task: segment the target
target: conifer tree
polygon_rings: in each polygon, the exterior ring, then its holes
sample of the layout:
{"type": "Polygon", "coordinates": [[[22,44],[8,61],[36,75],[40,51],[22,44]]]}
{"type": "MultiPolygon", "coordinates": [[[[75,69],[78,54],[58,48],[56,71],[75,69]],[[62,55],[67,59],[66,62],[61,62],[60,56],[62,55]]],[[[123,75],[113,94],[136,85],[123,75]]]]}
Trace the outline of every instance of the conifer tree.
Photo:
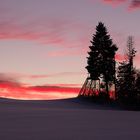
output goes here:
{"type": "Polygon", "coordinates": [[[135,101],[137,105],[140,105],[140,70],[137,70],[136,73],[135,88],[135,101]]]}
{"type": "Polygon", "coordinates": [[[126,56],[127,56],[125,61],[122,62],[118,68],[118,77],[117,75],[118,79],[118,98],[125,100],[131,100],[133,97],[135,86],[135,70],[133,66],[133,60],[135,56],[135,52],[136,53],[134,46],[133,48],[133,37],[131,36],[128,37],[127,46],[127,51],[126,56]]]}
{"type": "Polygon", "coordinates": [[[108,86],[109,82],[115,82],[115,54],[117,50],[116,44],[115,46],[113,43],[111,38],[110,40],[110,35],[108,33],[106,28],[102,22],[98,22],[100,23],[96,26],[96,32],[93,36],[93,38],[91,42],[93,44],[88,48],[90,48],[90,52],[88,52],[89,56],[87,59],[88,59],[87,64],[88,62],[88,66],[85,68],[88,70],[91,79],[96,80],[103,76],[103,78],[105,82],[106,92],[109,93],[109,91],[108,86]]]}

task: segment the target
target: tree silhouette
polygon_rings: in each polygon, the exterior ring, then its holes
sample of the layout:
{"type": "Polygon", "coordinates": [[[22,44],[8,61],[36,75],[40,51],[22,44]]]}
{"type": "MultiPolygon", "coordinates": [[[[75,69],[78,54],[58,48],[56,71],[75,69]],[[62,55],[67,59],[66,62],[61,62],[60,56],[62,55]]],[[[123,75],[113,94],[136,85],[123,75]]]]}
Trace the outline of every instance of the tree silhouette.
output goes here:
{"type": "MultiPolygon", "coordinates": [[[[103,79],[105,83],[106,91],[106,92],[109,96],[109,89],[108,87],[110,83],[115,82],[115,53],[117,50],[116,44],[115,46],[113,43],[111,38],[110,40],[110,35],[108,34],[107,29],[102,22],[98,22],[100,23],[96,26],[96,32],[93,36],[91,43],[91,46],[89,46],[90,50],[90,52],[88,52],[89,56],[87,58],[87,64],[86,68],[89,74],[89,76],[87,79],[80,92],[80,94],[84,94],[85,90],[87,93],[87,89],[88,87],[88,92],[91,92],[92,87],[93,83],[96,84],[96,81],[99,80],[99,85],[100,83],[100,79],[103,79]],[[89,81],[91,82],[88,82],[89,81]]],[[[96,87],[95,84],[94,87],[96,87]]],[[[99,86],[100,88],[100,85],[99,86]]]]}
{"type": "Polygon", "coordinates": [[[117,83],[117,91],[118,97],[119,99],[124,100],[125,96],[126,97],[128,93],[127,92],[131,85],[129,78],[129,65],[127,61],[122,61],[124,62],[121,62],[118,68],[118,73],[117,78],[118,82],[117,83]]]}
{"type": "Polygon", "coordinates": [[[137,69],[136,75],[135,88],[135,103],[136,105],[140,105],[140,71],[138,70],[137,69]]]}
{"type": "Polygon", "coordinates": [[[135,89],[134,91],[135,87],[135,76],[136,72],[133,66],[133,60],[135,56],[135,52],[136,53],[134,46],[133,48],[133,38],[134,37],[130,36],[129,35],[127,43],[127,47],[126,60],[122,62],[118,68],[118,77],[117,75],[118,79],[118,98],[122,100],[133,100],[135,89]]]}
{"type": "Polygon", "coordinates": [[[116,44],[115,46],[113,43],[111,38],[110,40],[110,35],[108,35],[107,29],[102,22],[99,22],[98,26],[96,28],[96,33],[97,34],[93,35],[93,41],[91,41],[92,45],[91,47],[90,45],[90,50],[88,60],[88,66],[86,67],[91,76],[92,79],[97,79],[102,75],[105,82],[106,92],[108,93],[109,91],[108,86],[109,82],[114,82],[115,76],[115,53],[117,50],[116,44]]]}
{"type": "Polygon", "coordinates": [[[109,93],[108,84],[110,83],[114,83],[115,85],[115,54],[117,50],[116,44],[115,46],[113,43],[111,38],[110,40],[110,35],[108,35],[105,27],[104,26],[104,31],[102,35],[102,38],[100,43],[101,43],[100,51],[102,56],[101,61],[102,59],[101,64],[101,73],[103,76],[103,80],[104,78],[106,88],[106,92],[109,93]]]}

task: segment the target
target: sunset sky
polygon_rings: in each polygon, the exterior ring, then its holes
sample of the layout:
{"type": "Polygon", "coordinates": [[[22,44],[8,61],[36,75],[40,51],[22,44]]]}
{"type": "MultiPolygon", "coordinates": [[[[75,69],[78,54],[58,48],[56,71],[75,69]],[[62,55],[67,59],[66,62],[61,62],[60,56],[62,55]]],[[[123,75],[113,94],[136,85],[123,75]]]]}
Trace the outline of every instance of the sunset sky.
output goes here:
{"type": "Polygon", "coordinates": [[[140,0],[0,0],[0,77],[0,96],[5,97],[23,99],[51,99],[58,98],[73,97],[77,95],[79,88],[84,81],[87,75],[86,68],[85,70],[88,47],[93,36],[91,35],[95,33],[95,28],[99,21],[104,22],[107,27],[113,41],[118,46],[119,50],[116,57],[120,62],[123,58],[123,53],[125,53],[127,37],[130,35],[134,36],[134,44],[137,51],[137,55],[135,59],[135,67],[140,68],[139,62],[140,58],[140,0]]]}

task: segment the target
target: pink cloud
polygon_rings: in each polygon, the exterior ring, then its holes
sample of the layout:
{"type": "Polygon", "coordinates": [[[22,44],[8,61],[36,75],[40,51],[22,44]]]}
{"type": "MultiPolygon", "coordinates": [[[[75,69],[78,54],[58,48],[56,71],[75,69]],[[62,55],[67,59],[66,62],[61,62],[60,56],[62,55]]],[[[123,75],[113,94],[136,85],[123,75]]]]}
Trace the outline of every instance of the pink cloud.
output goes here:
{"type": "Polygon", "coordinates": [[[65,86],[54,86],[56,85],[48,86],[24,86],[21,84],[8,81],[1,81],[0,84],[0,97],[7,98],[19,99],[30,100],[40,100],[59,99],[66,98],[75,97],[77,96],[80,89],[81,88],[75,87],[65,87],[68,85],[62,84],[65,86]]]}
{"type": "Polygon", "coordinates": [[[30,87],[26,88],[30,91],[43,92],[51,93],[56,92],[67,94],[67,93],[71,94],[72,93],[76,93],[77,94],[78,93],[80,89],[76,87],[68,87],[64,86],[66,87],[51,86],[33,86],[35,87],[30,87]]]}
{"type": "MultiPolygon", "coordinates": [[[[81,85],[79,84],[50,84],[38,86],[30,86],[30,85],[19,82],[18,82],[21,77],[27,77],[27,75],[17,74],[15,74],[15,76],[12,74],[5,74],[1,73],[0,76],[0,97],[17,99],[34,100],[44,100],[55,99],[59,99],[75,97],[78,95],[81,85]]],[[[32,76],[28,76],[29,79],[29,77],[31,78],[44,78],[45,75],[42,75],[39,77],[39,75],[30,75],[32,76]]],[[[59,73],[55,75],[55,76],[71,74],[78,74],[76,73],[67,73],[63,72],[65,73],[59,73]]]]}
{"type": "MultiPolygon", "coordinates": [[[[44,76],[46,77],[46,75],[30,75],[16,74],[5,74],[1,73],[0,76],[0,97],[9,98],[20,99],[33,100],[37,99],[40,100],[59,99],[66,98],[75,97],[78,95],[81,85],[79,84],[50,84],[38,86],[33,86],[23,83],[19,82],[19,79],[24,77],[25,78],[44,78],[44,76]]],[[[75,74],[79,74],[80,73],[65,72],[63,73],[59,73],[52,75],[47,75],[50,76],[59,76],[75,74]]]]}
{"type": "Polygon", "coordinates": [[[78,75],[83,75],[85,73],[81,72],[62,72],[60,73],[56,73],[48,75],[50,77],[63,76],[78,75]]]}
{"type": "Polygon", "coordinates": [[[115,57],[116,61],[119,61],[120,62],[125,60],[125,56],[121,54],[116,54],[115,57]]]}
{"type": "MultiPolygon", "coordinates": [[[[118,52],[115,56],[115,58],[117,62],[121,62],[125,60],[127,60],[127,56],[124,54],[118,54],[118,52]]],[[[134,63],[136,67],[136,68],[140,69],[139,63],[140,61],[140,53],[136,53],[136,56],[134,58],[134,63]]]]}
{"type": "MultiPolygon", "coordinates": [[[[34,74],[34,75],[18,73],[0,73],[0,82],[2,82],[6,81],[19,84],[19,83],[23,85],[21,86],[29,86],[36,85],[33,83],[37,81],[35,80],[39,80],[42,84],[46,86],[47,85],[48,87],[48,84],[45,83],[47,82],[49,77],[49,81],[52,77],[52,79],[62,77],[60,78],[67,77],[65,78],[69,77],[80,76],[85,76],[85,72],[80,72],[80,71],[78,72],[61,72],[57,73],[43,74],[45,75],[41,74],[34,74]],[[44,81],[43,83],[40,81],[44,81]],[[46,79],[46,82],[45,81],[46,79]]],[[[78,87],[81,85],[77,84],[57,84],[57,86],[64,86],[64,85],[68,87],[74,87],[72,86],[76,87],[78,86],[78,87]]]]}
{"type": "MultiPolygon", "coordinates": [[[[128,9],[131,11],[131,10],[138,9],[140,8],[140,0],[130,0],[130,2],[128,9]]],[[[129,0],[103,0],[104,3],[113,5],[114,6],[128,2],[129,2],[129,0]]]]}
{"type": "Polygon", "coordinates": [[[113,6],[126,2],[128,0],[103,0],[104,3],[105,1],[105,3],[113,5],[113,6]]]}
{"type": "Polygon", "coordinates": [[[140,62],[139,64],[140,60],[140,53],[136,53],[136,56],[134,58],[134,63],[136,67],[136,68],[140,69],[140,62]]]}
{"type": "Polygon", "coordinates": [[[65,76],[78,75],[82,75],[85,73],[81,72],[61,72],[59,73],[54,73],[41,75],[41,74],[30,75],[28,74],[14,73],[0,73],[0,82],[1,80],[4,81],[13,81],[11,82],[15,81],[16,82],[20,80],[21,79],[42,79],[50,77],[54,77],[65,76]]]}
{"type": "Polygon", "coordinates": [[[79,84],[54,84],[56,85],[52,84],[47,85],[45,86],[50,86],[63,87],[81,87],[83,85],[79,84]]]}
{"type": "Polygon", "coordinates": [[[16,19],[12,20],[6,19],[1,19],[0,22],[0,39],[10,39],[29,40],[38,42],[42,44],[50,44],[59,46],[67,48],[69,47],[73,47],[79,45],[77,43],[82,36],[83,36],[81,33],[81,29],[86,31],[84,32],[86,32],[87,28],[86,26],[80,23],[73,23],[73,22],[69,20],[69,21],[61,19],[49,19],[46,21],[40,21],[30,22],[25,24],[21,23],[16,19]]]}
{"type": "Polygon", "coordinates": [[[140,7],[140,0],[133,0],[131,3],[130,7],[129,5],[129,10],[139,9],[140,7]]]}
{"type": "MultiPolygon", "coordinates": [[[[77,48],[71,49],[73,48],[69,49],[57,50],[56,51],[48,52],[47,56],[52,57],[59,57],[72,56],[80,55],[85,54],[87,48],[86,47],[84,48],[77,48]]],[[[79,44],[78,46],[80,46],[79,44]]]]}

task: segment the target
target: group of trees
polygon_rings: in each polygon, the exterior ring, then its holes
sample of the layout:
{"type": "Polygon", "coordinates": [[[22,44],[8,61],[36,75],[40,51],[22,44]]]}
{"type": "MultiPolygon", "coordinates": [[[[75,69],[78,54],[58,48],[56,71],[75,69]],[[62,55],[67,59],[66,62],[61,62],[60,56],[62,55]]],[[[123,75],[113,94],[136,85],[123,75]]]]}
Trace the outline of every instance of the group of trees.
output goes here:
{"type": "Polygon", "coordinates": [[[133,41],[133,37],[131,36],[128,37],[127,48],[126,59],[122,62],[119,64],[117,74],[116,83],[117,89],[116,93],[117,95],[117,99],[118,99],[125,103],[138,104],[140,104],[140,71],[136,69],[133,65],[133,62],[136,52],[135,48],[133,46],[134,42],[133,41]]]}
{"type": "Polygon", "coordinates": [[[115,55],[118,49],[116,45],[114,44],[107,31],[107,29],[102,22],[98,22],[100,23],[96,26],[96,32],[93,36],[91,43],[91,46],[89,46],[90,50],[88,53],[89,56],[87,58],[87,64],[86,68],[89,74],[84,85],[83,86],[79,94],[79,96],[83,96],[98,97],[98,99],[102,96],[110,98],[111,96],[111,92],[114,91],[114,99],[127,103],[134,103],[139,104],[140,102],[140,72],[134,68],[133,64],[133,60],[135,56],[136,52],[134,47],[133,46],[133,37],[128,37],[127,48],[126,58],[123,62],[119,63],[119,67],[116,67],[116,64],[115,55]],[[98,83],[95,81],[99,81],[98,84],[98,93],[93,91],[97,90],[96,86],[92,86],[93,83],[96,84],[98,83]]]}

